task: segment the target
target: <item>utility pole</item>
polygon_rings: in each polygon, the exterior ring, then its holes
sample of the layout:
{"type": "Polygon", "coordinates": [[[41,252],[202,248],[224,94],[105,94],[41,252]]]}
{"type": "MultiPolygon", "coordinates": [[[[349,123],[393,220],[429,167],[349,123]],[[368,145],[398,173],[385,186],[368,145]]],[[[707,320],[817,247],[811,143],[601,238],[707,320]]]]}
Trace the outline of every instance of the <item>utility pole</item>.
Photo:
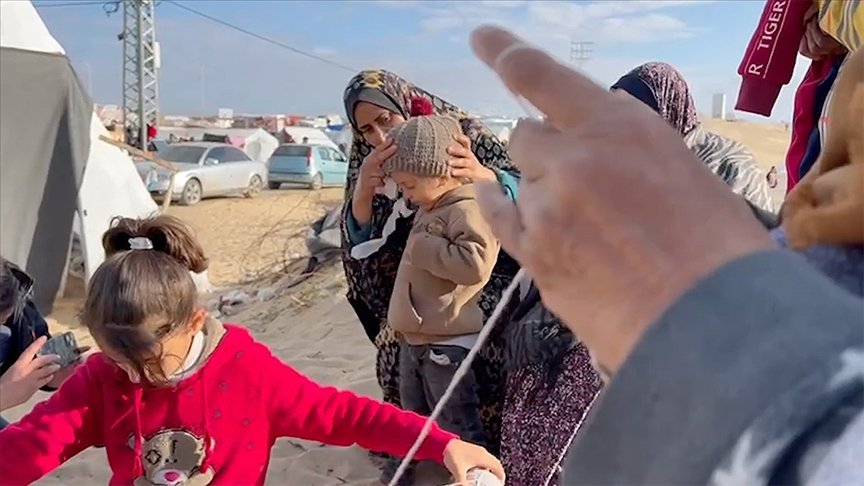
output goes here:
{"type": "Polygon", "coordinates": [[[160,66],[159,51],[155,28],[155,0],[123,0],[123,31],[117,37],[123,44],[123,63],[122,82],[124,127],[138,133],[141,150],[148,150],[148,125],[158,126],[158,70],[160,66]]]}
{"type": "Polygon", "coordinates": [[[594,42],[590,41],[577,41],[571,40],[570,46],[571,60],[575,64],[577,68],[581,69],[586,62],[592,59],[594,42]]]}

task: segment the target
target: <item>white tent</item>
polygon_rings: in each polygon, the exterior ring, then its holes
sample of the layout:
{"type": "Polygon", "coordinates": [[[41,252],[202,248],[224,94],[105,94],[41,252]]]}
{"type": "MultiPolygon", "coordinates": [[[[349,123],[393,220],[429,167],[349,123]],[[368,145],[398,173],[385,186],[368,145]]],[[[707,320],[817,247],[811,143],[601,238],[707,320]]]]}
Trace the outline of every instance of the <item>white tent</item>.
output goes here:
{"type": "Polygon", "coordinates": [[[159,138],[167,138],[172,134],[178,137],[191,137],[200,142],[205,134],[227,137],[232,141],[239,140],[239,145],[250,158],[257,161],[266,162],[279,145],[279,141],[266,131],[260,128],[247,129],[235,128],[225,129],[213,128],[158,127],[159,138]]]}
{"type": "Polygon", "coordinates": [[[2,0],[0,6],[0,75],[2,79],[0,95],[2,170],[2,217],[0,221],[0,250],[6,258],[20,265],[37,278],[36,301],[44,313],[49,311],[65,277],[72,234],[77,238],[83,258],[85,280],[105,260],[100,238],[114,216],[139,217],[152,214],[158,210],[142,182],[129,155],[98,138],[108,133],[93,110],[93,106],[75,75],[62,47],[51,35],[30,1],[2,0]]]}
{"type": "Polygon", "coordinates": [[[338,145],[320,129],[314,128],[294,126],[288,126],[284,128],[284,132],[290,136],[297,143],[301,143],[304,138],[308,138],[309,143],[319,145],[326,146],[339,151],[338,145]]]}

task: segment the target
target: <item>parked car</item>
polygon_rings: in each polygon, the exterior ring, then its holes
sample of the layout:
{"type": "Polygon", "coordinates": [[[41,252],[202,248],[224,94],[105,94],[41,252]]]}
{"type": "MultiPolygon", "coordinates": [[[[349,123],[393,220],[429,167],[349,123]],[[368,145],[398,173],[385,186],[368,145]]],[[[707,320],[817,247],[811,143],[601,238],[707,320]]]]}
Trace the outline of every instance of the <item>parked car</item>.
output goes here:
{"type": "Polygon", "coordinates": [[[346,156],[337,150],[327,146],[311,144],[283,144],[274,151],[268,162],[268,177],[270,189],[278,189],[282,183],[293,183],[305,185],[314,190],[318,190],[325,186],[340,186],[344,185],[348,168],[348,160],[346,156]]]}
{"type": "MultiPolygon", "coordinates": [[[[158,152],[158,158],[173,164],[179,169],[175,176],[175,182],[171,197],[183,205],[193,205],[206,197],[240,194],[250,198],[258,195],[267,182],[267,167],[263,162],[254,161],[241,150],[229,144],[201,142],[171,144],[158,152]]],[[[138,171],[148,190],[155,198],[165,198],[169,187],[172,172],[151,162],[137,164],[138,171]]]]}

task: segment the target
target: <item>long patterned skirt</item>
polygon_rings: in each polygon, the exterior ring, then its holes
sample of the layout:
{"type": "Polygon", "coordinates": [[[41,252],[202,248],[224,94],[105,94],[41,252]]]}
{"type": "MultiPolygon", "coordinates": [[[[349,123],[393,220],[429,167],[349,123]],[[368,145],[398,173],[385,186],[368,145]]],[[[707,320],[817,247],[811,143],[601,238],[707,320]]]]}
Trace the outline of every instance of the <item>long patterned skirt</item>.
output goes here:
{"type": "Polygon", "coordinates": [[[580,344],[566,354],[560,362],[531,364],[513,371],[508,375],[503,421],[501,457],[507,477],[507,484],[514,486],[556,486],[560,480],[560,461],[576,428],[580,424],[587,409],[601,388],[602,382],[599,375],[594,369],[587,349],[580,344]]]}

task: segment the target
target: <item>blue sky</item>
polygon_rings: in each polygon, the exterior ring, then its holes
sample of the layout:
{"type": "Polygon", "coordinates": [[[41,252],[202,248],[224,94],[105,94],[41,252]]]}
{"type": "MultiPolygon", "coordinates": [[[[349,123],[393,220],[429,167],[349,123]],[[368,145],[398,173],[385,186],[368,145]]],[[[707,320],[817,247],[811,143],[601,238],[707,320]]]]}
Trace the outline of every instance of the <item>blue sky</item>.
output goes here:
{"type": "MultiPolygon", "coordinates": [[[[635,65],[652,59],[670,62],[684,73],[691,85],[700,111],[709,111],[712,92],[727,92],[731,108],[738,90],[737,66],[764,5],[763,0],[579,1],[532,2],[514,1],[345,1],[337,2],[180,0],[183,4],[244,28],[357,69],[380,67],[391,69],[424,88],[469,110],[498,115],[521,115],[520,110],[493,75],[472,56],[466,38],[473,27],[483,23],[496,23],[514,30],[564,60],[570,61],[570,39],[594,41],[594,56],[583,68],[600,83],[609,84],[635,65]]],[[[157,6],[157,36],[161,44],[160,109],[165,114],[215,113],[218,108],[232,108],[239,113],[341,113],[341,93],[352,72],[306,58],[189,13],[166,1],[157,6]]],[[[82,81],[98,103],[120,103],[121,45],[116,38],[122,23],[121,12],[106,17],[100,5],[42,8],[54,2],[45,0],[34,2],[52,34],[64,46],[82,81]]],[[[799,61],[792,85],[783,92],[773,118],[781,121],[790,118],[794,88],[807,66],[799,61]]]]}

